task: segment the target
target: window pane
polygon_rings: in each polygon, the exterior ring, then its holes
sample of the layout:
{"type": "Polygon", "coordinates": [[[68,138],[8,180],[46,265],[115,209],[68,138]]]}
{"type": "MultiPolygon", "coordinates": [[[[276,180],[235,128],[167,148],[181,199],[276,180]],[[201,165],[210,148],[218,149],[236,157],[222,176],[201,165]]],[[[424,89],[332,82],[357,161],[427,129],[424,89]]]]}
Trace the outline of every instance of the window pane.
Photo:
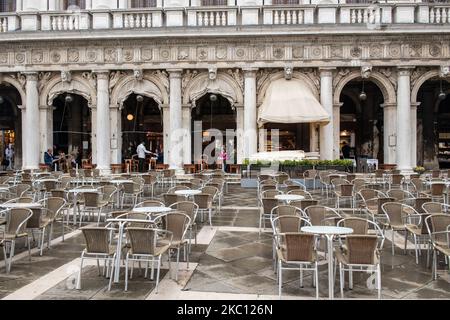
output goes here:
{"type": "Polygon", "coordinates": [[[299,0],[273,0],[272,3],[274,5],[297,5],[299,4],[299,0]]]}
{"type": "Polygon", "coordinates": [[[227,0],[202,0],[202,6],[226,6],[227,4],[227,0]]]}
{"type": "Polygon", "coordinates": [[[64,3],[64,7],[63,5],[64,10],[66,10],[70,8],[75,6],[80,8],[81,9],[85,9],[86,7],[86,5],[85,0],[65,0],[64,3]]]}
{"type": "Polygon", "coordinates": [[[15,7],[16,1],[17,0],[0,0],[0,12],[15,12],[16,10],[16,5],[15,7]]]}
{"type": "Polygon", "coordinates": [[[156,7],[157,5],[156,0],[131,0],[131,8],[143,8],[156,7]]]}

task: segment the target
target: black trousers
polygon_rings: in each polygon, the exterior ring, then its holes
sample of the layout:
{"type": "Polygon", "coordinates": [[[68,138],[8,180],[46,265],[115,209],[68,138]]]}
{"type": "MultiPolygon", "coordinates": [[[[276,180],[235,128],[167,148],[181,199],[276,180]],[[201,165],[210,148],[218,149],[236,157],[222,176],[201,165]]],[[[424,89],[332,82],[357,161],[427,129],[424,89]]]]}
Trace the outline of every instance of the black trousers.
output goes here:
{"type": "Polygon", "coordinates": [[[144,172],[144,168],[145,160],[144,158],[139,158],[139,172],[144,172]]]}

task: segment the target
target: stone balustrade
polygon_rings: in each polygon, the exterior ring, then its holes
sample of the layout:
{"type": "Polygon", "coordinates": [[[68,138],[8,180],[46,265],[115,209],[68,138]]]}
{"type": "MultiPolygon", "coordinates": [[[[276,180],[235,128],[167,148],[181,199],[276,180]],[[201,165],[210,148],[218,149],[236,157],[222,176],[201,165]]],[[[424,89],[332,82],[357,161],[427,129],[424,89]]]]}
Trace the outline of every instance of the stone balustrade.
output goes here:
{"type": "Polygon", "coordinates": [[[450,24],[450,4],[434,3],[382,3],[380,4],[358,4],[294,5],[286,6],[270,5],[247,7],[230,6],[210,7],[204,7],[198,6],[178,8],[164,8],[160,7],[145,9],[83,10],[79,12],[20,12],[0,15],[0,32],[4,32],[20,30],[25,31],[63,31],[97,29],[146,29],[158,27],[170,27],[174,26],[217,27],[240,25],[307,25],[335,24],[350,25],[364,24],[368,25],[413,24],[427,24],[431,25],[450,24]]]}

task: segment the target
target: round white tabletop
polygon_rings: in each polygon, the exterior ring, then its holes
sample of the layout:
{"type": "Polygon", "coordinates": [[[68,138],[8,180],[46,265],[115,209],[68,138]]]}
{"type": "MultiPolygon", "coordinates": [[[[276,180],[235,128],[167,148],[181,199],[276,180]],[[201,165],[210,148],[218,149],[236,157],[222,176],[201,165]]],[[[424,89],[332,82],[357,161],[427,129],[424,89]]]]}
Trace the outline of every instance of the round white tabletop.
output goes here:
{"type": "Polygon", "coordinates": [[[6,204],[1,204],[0,207],[7,209],[18,208],[30,208],[28,209],[36,208],[40,208],[43,206],[39,203],[8,203],[6,204]]]}
{"type": "Polygon", "coordinates": [[[199,190],[178,190],[174,192],[177,195],[189,196],[201,194],[203,192],[199,190]]]}
{"type": "Polygon", "coordinates": [[[308,233],[320,234],[329,235],[344,235],[353,233],[353,229],[351,228],[342,227],[330,226],[307,226],[301,228],[301,231],[308,233]]]}
{"type": "Polygon", "coordinates": [[[132,212],[139,213],[160,213],[169,212],[173,210],[172,208],[164,207],[136,207],[138,208],[133,208],[132,212]]]}
{"type": "Polygon", "coordinates": [[[275,199],[282,201],[295,201],[304,200],[305,198],[304,196],[298,195],[288,194],[284,194],[282,195],[277,195],[276,194],[275,199]]]}
{"type": "Polygon", "coordinates": [[[56,179],[48,179],[42,178],[44,179],[39,179],[35,181],[37,182],[58,182],[58,180],[56,179]]]}
{"type": "Polygon", "coordinates": [[[110,183],[117,184],[121,184],[129,182],[134,182],[131,180],[122,180],[116,179],[118,180],[111,180],[110,183]]]}
{"type": "Polygon", "coordinates": [[[74,193],[84,193],[99,192],[99,190],[97,189],[72,189],[67,192],[74,193]]]}

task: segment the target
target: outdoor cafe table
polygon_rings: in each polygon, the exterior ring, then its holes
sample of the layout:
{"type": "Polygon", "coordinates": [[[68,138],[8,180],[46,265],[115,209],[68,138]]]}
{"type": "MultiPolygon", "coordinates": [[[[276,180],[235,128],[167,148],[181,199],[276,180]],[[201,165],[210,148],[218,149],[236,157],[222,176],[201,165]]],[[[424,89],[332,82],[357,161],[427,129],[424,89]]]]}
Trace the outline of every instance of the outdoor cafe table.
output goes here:
{"type": "Polygon", "coordinates": [[[276,199],[280,201],[284,201],[288,204],[292,201],[297,201],[306,199],[304,198],[306,197],[299,195],[288,194],[285,194],[281,195],[276,195],[275,198],[276,199]]]}
{"type": "Polygon", "coordinates": [[[178,190],[174,192],[176,195],[185,196],[187,198],[191,196],[197,195],[202,193],[202,191],[198,190],[178,190]]]}
{"type": "Polygon", "coordinates": [[[107,219],[107,223],[118,223],[119,227],[118,238],[116,248],[116,257],[114,269],[114,283],[118,283],[119,282],[120,270],[121,254],[122,250],[122,242],[124,231],[124,226],[128,223],[149,223],[153,221],[151,220],[136,219],[118,218],[114,218],[110,219],[107,219]]]}
{"type": "Polygon", "coordinates": [[[310,233],[318,235],[325,235],[327,239],[328,263],[328,271],[329,293],[329,299],[334,299],[334,279],[333,256],[333,239],[335,235],[347,235],[353,233],[353,229],[349,228],[332,226],[307,226],[301,228],[301,232],[310,233]]]}
{"type": "Polygon", "coordinates": [[[172,208],[164,207],[148,206],[150,207],[137,207],[132,209],[132,212],[139,213],[149,213],[151,214],[156,213],[160,213],[169,212],[173,210],[172,208]]]}
{"type": "Polygon", "coordinates": [[[33,209],[41,208],[43,204],[39,203],[31,202],[33,203],[10,203],[0,204],[0,207],[6,209],[20,209],[24,208],[33,209]]]}
{"type": "Polygon", "coordinates": [[[72,193],[74,194],[73,199],[73,222],[74,226],[76,224],[77,204],[77,198],[78,194],[82,193],[86,193],[99,192],[99,190],[94,188],[90,189],[72,189],[67,192],[72,193]]]}

